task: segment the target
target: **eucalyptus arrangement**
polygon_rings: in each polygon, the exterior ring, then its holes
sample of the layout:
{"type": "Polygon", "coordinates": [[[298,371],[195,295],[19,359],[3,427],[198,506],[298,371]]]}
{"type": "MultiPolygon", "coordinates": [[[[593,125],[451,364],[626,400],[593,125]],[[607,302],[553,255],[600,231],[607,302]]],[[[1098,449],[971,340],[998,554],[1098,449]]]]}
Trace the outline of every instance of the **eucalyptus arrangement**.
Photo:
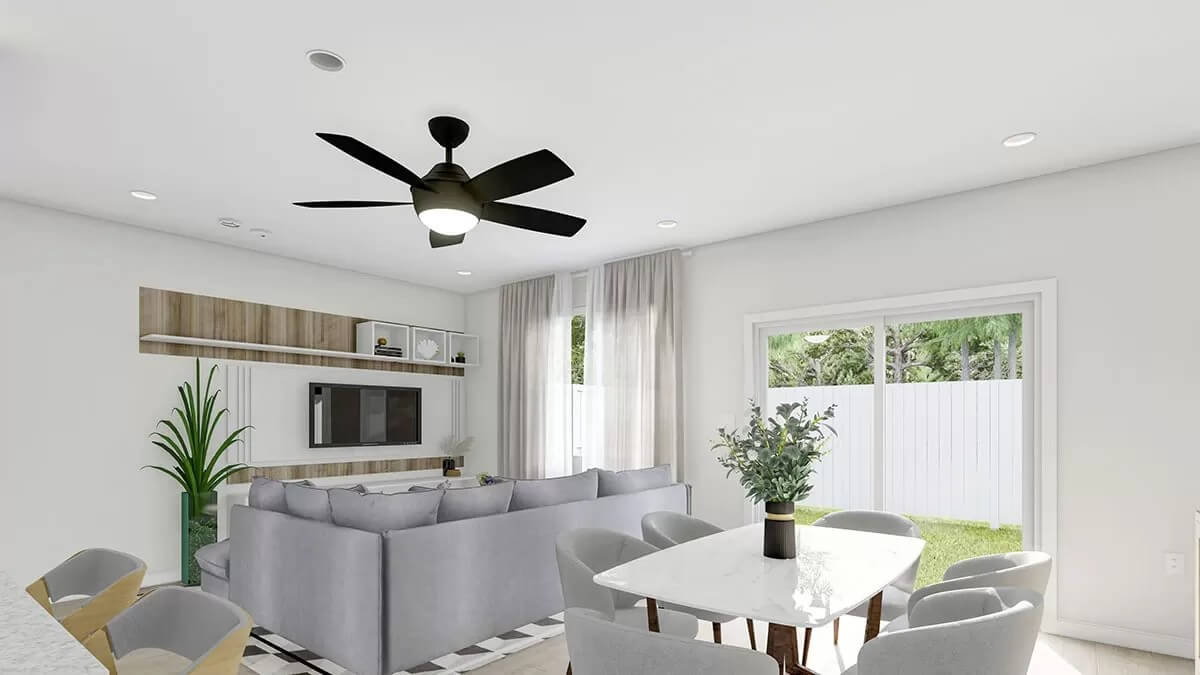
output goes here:
{"type": "Polygon", "coordinates": [[[441,444],[443,457],[443,476],[450,475],[448,472],[456,470],[456,465],[455,456],[469,452],[474,444],[474,437],[467,437],[459,439],[451,436],[444,439],[441,444]]]}
{"type": "Polygon", "coordinates": [[[231,474],[248,466],[240,463],[220,466],[219,462],[225,453],[250,426],[245,426],[234,430],[212,450],[218,425],[228,409],[215,409],[220,390],[213,391],[211,387],[218,366],[211,367],[202,391],[200,361],[195,360],[195,385],[186,381],[177,388],[181,404],[171,410],[173,415],[159,421],[151,437],[153,443],[169,455],[175,463],[169,467],[154,465],[142,466],[167,474],[183,488],[181,496],[181,578],[185,584],[198,583],[198,568],[191,555],[199,548],[216,540],[216,488],[231,474]]]}
{"type": "Polygon", "coordinates": [[[816,464],[825,453],[829,439],[837,433],[828,422],[833,419],[835,406],[831,405],[825,411],[810,415],[806,398],[803,402],[778,404],[774,417],[764,417],[759,406],[752,405],[747,426],[729,432],[723,427],[718,429],[718,439],[711,449],[725,451],[716,459],[727,471],[727,477],[737,472],[739,482],[750,499],[757,503],[765,503],[767,515],[764,536],[764,555],[777,558],[795,558],[794,523],[794,505],[808,496],[812,489],[811,477],[816,464]]]}

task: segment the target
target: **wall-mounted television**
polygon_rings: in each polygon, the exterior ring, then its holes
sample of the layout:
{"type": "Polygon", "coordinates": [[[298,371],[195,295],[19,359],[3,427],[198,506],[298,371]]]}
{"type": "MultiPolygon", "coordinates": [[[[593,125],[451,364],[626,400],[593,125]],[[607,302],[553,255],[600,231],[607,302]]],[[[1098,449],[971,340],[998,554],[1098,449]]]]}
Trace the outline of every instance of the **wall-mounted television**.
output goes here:
{"type": "Polygon", "coordinates": [[[345,384],[309,383],[309,448],[420,444],[421,440],[421,388],[345,384]]]}

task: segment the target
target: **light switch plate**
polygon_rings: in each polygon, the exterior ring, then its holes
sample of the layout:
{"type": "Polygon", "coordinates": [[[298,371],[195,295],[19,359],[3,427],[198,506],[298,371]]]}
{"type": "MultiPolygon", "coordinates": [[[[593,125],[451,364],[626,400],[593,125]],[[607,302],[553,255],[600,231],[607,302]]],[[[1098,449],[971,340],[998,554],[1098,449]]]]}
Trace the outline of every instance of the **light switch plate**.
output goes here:
{"type": "Polygon", "coordinates": [[[1167,576],[1174,576],[1182,573],[1184,561],[1184,557],[1182,553],[1172,552],[1168,552],[1164,554],[1164,570],[1167,576]]]}

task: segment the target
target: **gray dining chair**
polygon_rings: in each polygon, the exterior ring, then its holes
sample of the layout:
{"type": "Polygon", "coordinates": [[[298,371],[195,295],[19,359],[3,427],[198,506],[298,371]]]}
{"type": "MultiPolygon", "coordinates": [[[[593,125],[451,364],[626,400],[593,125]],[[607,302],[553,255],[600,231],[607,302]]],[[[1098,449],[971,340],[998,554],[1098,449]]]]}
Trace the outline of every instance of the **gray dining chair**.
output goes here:
{"type": "Polygon", "coordinates": [[[80,551],[47,572],[25,589],[36,601],[62,624],[74,638],[82,640],[132,604],[140,588],[146,569],[145,563],[135,556],[111,549],[95,548],[80,551]],[[77,602],[63,600],[73,596],[87,596],[77,602]]]}
{"type": "Polygon", "coordinates": [[[771,656],[737,647],[713,644],[677,636],[653,633],[612,622],[599,612],[582,608],[568,608],[565,614],[565,628],[568,650],[575,675],[778,675],[779,665],[771,656]]]}
{"type": "MultiPolygon", "coordinates": [[[[882,511],[860,510],[846,510],[828,514],[813,522],[813,526],[826,527],[917,538],[921,538],[920,529],[914,522],[901,515],[882,511]]],[[[884,589],[881,619],[889,622],[907,614],[909,597],[914,590],[920,559],[884,589]]],[[[866,617],[869,603],[864,603],[847,613],[859,617],[866,617]]],[[[840,620],[836,618],[833,623],[833,643],[838,644],[840,620]]],[[[806,632],[806,652],[811,629],[806,632]]]]}
{"type": "MultiPolygon", "coordinates": [[[[642,518],[641,527],[644,540],[657,548],[662,549],[722,532],[721,528],[698,518],[672,511],[660,511],[647,514],[642,518]]],[[[714,640],[718,645],[722,642],[721,625],[737,618],[735,616],[669,604],[666,607],[691,614],[700,620],[712,624],[714,640]]],[[[754,625],[752,619],[746,618],[746,622],[751,649],[757,649],[754,625]]]]}
{"type": "MultiPolygon", "coordinates": [[[[618,624],[644,629],[648,628],[647,609],[635,605],[644,598],[600,586],[592,580],[595,575],[617,566],[657,551],[657,548],[639,539],[614,531],[596,528],[580,528],[561,533],[556,540],[556,552],[561,584],[566,607],[581,607],[597,611],[618,624]]],[[[670,609],[658,609],[660,632],[694,639],[698,628],[697,619],[691,615],[670,609]]]]}
{"type": "Polygon", "coordinates": [[[173,672],[200,675],[234,675],[238,673],[245,645],[252,627],[252,620],[244,611],[229,601],[193,588],[165,587],[149,593],[85,640],[84,645],[112,673],[122,675],[173,672]],[[153,650],[166,653],[167,659],[127,662],[122,659],[139,650],[153,650]]]}
{"type": "Polygon", "coordinates": [[[845,671],[842,675],[958,675],[964,673],[975,675],[1023,675],[1028,671],[1043,612],[1043,594],[1028,589],[1003,587],[949,590],[924,597],[913,606],[909,628],[881,634],[864,645],[859,652],[857,665],[845,671]]]}
{"type": "MultiPolygon", "coordinates": [[[[1049,580],[1052,564],[1051,555],[1033,550],[972,557],[955,563],[949,567],[943,576],[943,581],[914,590],[908,601],[909,614],[917,602],[930,595],[950,590],[969,588],[1000,587],[1026,588],[1044,595],[1049,580]]],[[[893,631],[908,627],[907,616],[901,616],[890,622],[884,630],[893,631]]]]}

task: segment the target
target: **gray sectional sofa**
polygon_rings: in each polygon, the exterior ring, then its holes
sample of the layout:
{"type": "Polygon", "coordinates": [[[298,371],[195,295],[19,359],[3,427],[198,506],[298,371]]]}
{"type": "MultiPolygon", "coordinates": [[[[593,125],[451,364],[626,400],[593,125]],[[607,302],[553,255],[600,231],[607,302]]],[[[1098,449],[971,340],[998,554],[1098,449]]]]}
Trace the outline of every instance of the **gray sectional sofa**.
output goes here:
{"type": "Polygon", "coordinates": [[[689,511],[689,486],[671,482],[669,466],[635,472],[612,473],[593,470],[565,478],[511,482],[507,485],[382,496],[288,484],[282,502],[283,485],[273,481],[252,487],[250,506],[234,506],[226,552],[220,543],[198,554],[206,588],[218,593],[227,590],[229,598],[250,613],[256,623],[360,675],[387,675],[419,664],[564,610],[555,559],[555,538],[563,531],[580,527],[602,527],[639,537],[641,516],[657,510],[689,511]]]}

